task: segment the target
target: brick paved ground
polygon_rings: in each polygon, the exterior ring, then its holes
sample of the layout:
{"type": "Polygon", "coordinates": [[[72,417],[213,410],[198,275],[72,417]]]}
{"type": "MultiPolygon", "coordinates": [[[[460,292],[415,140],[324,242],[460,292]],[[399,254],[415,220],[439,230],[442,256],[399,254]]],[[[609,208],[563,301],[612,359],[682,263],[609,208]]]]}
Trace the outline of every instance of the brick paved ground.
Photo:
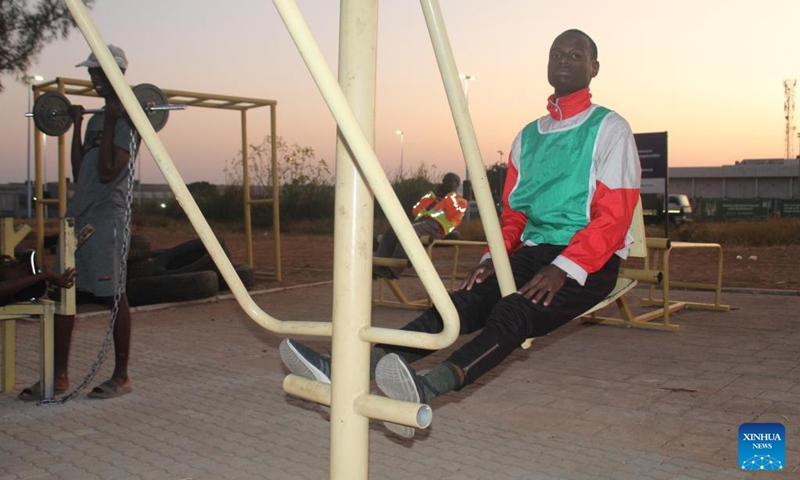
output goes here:
{"type": "MultiPolygon", "coordinates": [[[[370,477],[376,479],[677,479],[762,478],[768,473],[748,474],[737,469],[737,428],[743,422],[780,422],[787,430],[787,467],[776,478],[800,478],[800,315],[800,297],[728,293],[723,300],[739,309],[729,312],[683,311],[674,316],[682,331],[670,333],[572,323],[548,337],[537,340],[531,350],[518,352],[474,386],[433,401],[434,424],[411,441],[398,440],[373,421],[370,437],[370,477]]],[[[16,400],[16,392],[0,394],[0,479],[328,479],[328,416],[315,405],[286,396],[281,386],[285,373],[276,351],[281,338],[263,330],[247,318],[232,300],[136,312],[132,365],[134,393],[114,400],[92,400],[83,395],[62,406],[40,407],[16,400]]],[[[330,309],[330,284],[255,296],[269,313],[283,319],[328,320],[330,309]]],[[[74,334],[72,383],[77,386],[101,344],[106,316],[82,317],[74,334]]],[[[18,322],[18,390],[37,378],[38,324],[18,322]]],[[[414,316],[413,311],[376,308],[375,324],[398,327],[414,316]]],[[[107,361],[93,385],[109,377],[113,361],[107,361]]],[[[444,357],[441,351],[419,366],[421,370],[444,357]]],[[[700,294],[676,291],[673,297],[691,299],[700,294]]],[[[313,346],[325,348],[325,339],[309,339],[313,346]]]]}

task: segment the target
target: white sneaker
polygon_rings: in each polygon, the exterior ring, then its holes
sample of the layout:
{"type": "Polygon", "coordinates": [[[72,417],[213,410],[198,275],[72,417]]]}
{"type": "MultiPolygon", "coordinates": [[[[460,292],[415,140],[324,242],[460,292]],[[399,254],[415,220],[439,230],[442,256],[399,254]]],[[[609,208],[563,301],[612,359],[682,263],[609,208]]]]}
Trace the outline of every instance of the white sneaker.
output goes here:
{"type": "Polygon", "coordinates": [[[281,359],[291,373],[308,379],[315,380],[331,385],[331,368],[330,359],[319,354],[312,349],[294,340],[286,338],[280,343],[279,350],[281,359]]]}
{"type": "MultiPolygon", "coordinates": [[[[423,403],[423,391],[419,382],[419,378],[404,359],[396,354],[392,353],[385,356],[377,363],[375,374],[375,379],[380,389],[387,397],[397,400],[416,403],[423,403]]],[[[403,438],[410,439],[414,437],[415,429],[408,426],[384,421],[385,426],[392,432],[403,438]]]]}

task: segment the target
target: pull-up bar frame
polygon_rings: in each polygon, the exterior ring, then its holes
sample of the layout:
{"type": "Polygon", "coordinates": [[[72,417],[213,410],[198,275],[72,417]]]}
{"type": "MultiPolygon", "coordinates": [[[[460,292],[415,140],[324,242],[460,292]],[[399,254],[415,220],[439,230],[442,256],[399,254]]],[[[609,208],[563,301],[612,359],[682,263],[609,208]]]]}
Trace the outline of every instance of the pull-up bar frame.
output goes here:
{"type": "MultiPolygon", "coordinates": [[[[251,206],[259,204],[271,204],[273,211],[274,260],[276,281],[282,281],[280,221],[280,204],[277,151],[277,101],[268,99],[201,93],[182,90],[167,89],[162,91],[170,103],[199,107],[236,111],[240,111],[243,182],[244,223],[246,246],[246,261],[249,266],[254,266],[251,206]],[[266,106],[270,108],[271,160],[272,179],[271,177],[272,198],[264,199],[253,199],[251,195],[249,172],[249,145],[247,133],[247,114],[249,110],[266,106]]],[[[43,134],[38,128],[34,128],[35,189],[36,221],[36,247],[39,260],[44,258],[44,206],[50,204],[57,205],[60,219],[66,215],[67,201],[67,186],[66,182],[67,162],[66,134],[58,136],[58,199],[43,199],[43,174],[44,170],[43,149],[43,134]]],[[[32,87],[35,99],[47,92],[57,92],[63,95],[98,97],[93,85],[89,80],[59,77],[55,79],[37,84],[32,87]]]]}

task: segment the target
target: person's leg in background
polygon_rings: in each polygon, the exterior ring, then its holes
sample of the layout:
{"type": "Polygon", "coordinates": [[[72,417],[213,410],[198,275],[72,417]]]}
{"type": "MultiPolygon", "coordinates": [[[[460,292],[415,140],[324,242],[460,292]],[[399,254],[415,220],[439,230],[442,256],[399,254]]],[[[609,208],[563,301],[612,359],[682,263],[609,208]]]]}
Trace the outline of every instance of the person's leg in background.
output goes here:
{"type": "MultiPolygon", "coordinates": [[[[393,229],[390,226],[381,236],[381,238],[377,248],[373,254],[374,257],[383,258],[391,258],[395,251],[396,247],[399,243],[396,235],[393,229]]],[[[373,266],[373,277],[392,278],[393,273],[388,267],[382,266],[373,266]]]]}

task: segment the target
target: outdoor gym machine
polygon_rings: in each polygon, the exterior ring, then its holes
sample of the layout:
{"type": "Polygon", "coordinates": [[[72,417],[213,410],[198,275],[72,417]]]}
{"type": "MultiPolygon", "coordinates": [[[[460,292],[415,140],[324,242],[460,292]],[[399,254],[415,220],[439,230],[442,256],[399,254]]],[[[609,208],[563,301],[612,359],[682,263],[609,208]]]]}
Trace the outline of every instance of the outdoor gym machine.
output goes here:
{"type": "MultiPolygon", "coordinates": [[[[431,414],[428,406],[371,395],[368,387],[369,343],[384,343],[434,350],[445,348],[454,342],[459,332],[457,312],[444,286],[405,214],[378,160],[365,130],[371,131],[374,113],[375,59],[377,32],[377,0],[341,0],[340,57],[351,57],[350,61],[340,62],[342,85],[337,83],[295,2],[291,0],[273,0],[338,124],[341,142],[345,142],[353,158],[337,158],[337,172],[333,322],[282,321],[268,315],[249,296],[193,199],[141,107],[136,100],[84,6],[79,0],[65,0],[75,20],[153,156],[161,171],[240,305],[251,318],[264,328],[280,334],[333,336],[333,376],[337,379],[334,387],[289,374],[283,384],[287,392],[331,406],[331,444],[330,477],[336,479],[366,479],[368,472],[368,420],[372,418],[422,428],[430,424],[431,414]],[[402,331],[372,326],[369,313],[372,218],[362,212],[372,202],[367,183],[384,210],[443,320],[443,331],[438,334],[402,331]],[[348,292],[348,298],[338,298],[341,292],[348,292]],[[348,345],[357,347],[348,351],[348,345]]],[[[490,224],[486,230],[503,294],[511,294],[515,289],[483,165],[437,2],[433,0],[421,0],[465,156],[476,188],[476,196],[483,221],[490,224]]]]}

